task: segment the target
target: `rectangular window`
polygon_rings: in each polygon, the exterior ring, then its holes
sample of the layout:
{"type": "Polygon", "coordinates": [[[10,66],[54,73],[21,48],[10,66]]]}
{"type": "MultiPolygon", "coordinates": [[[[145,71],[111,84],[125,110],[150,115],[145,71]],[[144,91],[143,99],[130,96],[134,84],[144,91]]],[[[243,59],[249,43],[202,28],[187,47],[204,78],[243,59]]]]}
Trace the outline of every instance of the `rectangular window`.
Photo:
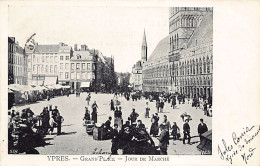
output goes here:
{"type": "Polygon", "coordinates": [[[69,60],[69,56],[66,56],[66,60],[69,60]]]}
{"type": "Polygon", "coordinates": [[[60,56],[60,60],[63,60],[63,56],[60,56]]]}
{"type": "Polygon", "coordinates": [[[75,73],[73,71],[71,74],[71,79],[75,79],[75,73]]]}
{"type": "Polygon", "coordinates": [[[63,63],[60,63],[60,69],[63,69],[63,63]]]}
{"type": "Polygon", "coordinates": [[[85,63],[82,63],[82,70],[85,70],[86,68],[86,67],[85,63]]]}
{"type": "Polygon", "coordinates": [[[65,79],[68,79],[69,77],[69,72],[65,72],[65,79]]]}
{"type": "Polygon", "coordinates": [[[87,70],[90,70],[90,63],[87,63],[87,70]]]}
{"type": "Polygon", "coordinates": [[[58,62],[58,56],[55,56],[55,62],[58,62]]]}
{"type": "Polygon", "coordinates": [[[37,56],[37,62],[40,62],[40,58],[41,57],[37,56]]]}
{"type": "Polygon", "coordinates": [[[81,79],[80,74],[82,73],[77,73],[77,78],[75,79],[81,79]]]}
{"type": "Polygon", "coordinates": [[[86,79],[86,73],[82,73],[82,79],[86,79]]]}
{"type": "Polygon", "coordinates": [[[76,69],[79,70],[80,68],[80,63],[77,63],[76,65],[76,69]]]}
{"type": "Polygon", "coordinates": [[[57,65],[55,65],[54,68],[54,73],[57,73],[57,65]]]}
{"type": "Polygon", "coordinates": [[[59,75],[60,79],[63,79],[63,72],[60,72],[60,77],[59,75]]]}
{"type": "Polygon", "coordinates": [[[50,57],[50,62],[53,63],[53,56],[50,57]]]}
{"type": "Polygon", "coordinates": [[[35,70],[35,65],[33,65],[33,73],[35,70]]]}
{"type": "Polygon", "coordinates": [[[49,69],[48,66],[47,64],[45,70],[46,72],[47,74],[49,69]]]}
{"type": "Polygon", "coordinates": [[[50,73],[53,73],[53,65],[50,65],[50,73]]]}
{"type": "Polygon", "coordinates": [[[49,62],[49,56],[46,56],[46,62],[49,62]]]}
{"type": "Polygon", "coordinates": [[[71,70],[74,70],[75,68],[75,67],[74,63],[71,63],[71,70]]]}
{"type": "Polygon", "coordinates": [[[68,70],[69,68],[69,63],[66,63],[65,65],[65,69],[68,70]]]}
{"type": "Polygon", "coordinates": [[[43,55],[42,57],[42,62],[46,61],[45,60],[45,57],[43,55]]]}

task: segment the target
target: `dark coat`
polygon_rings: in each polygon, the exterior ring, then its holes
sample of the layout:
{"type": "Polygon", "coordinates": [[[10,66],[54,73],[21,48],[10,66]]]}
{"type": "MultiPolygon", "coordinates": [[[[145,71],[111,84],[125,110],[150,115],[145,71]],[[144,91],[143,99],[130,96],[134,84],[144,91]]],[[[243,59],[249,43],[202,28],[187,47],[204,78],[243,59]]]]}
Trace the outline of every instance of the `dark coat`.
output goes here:
{"type": "Polygon", "coordinates": [[[183,133],[190,133],[190,127],[188,123],[184,123],[183,128],[183,133]]]}
{"type": "Polygon", "coordinates": [[[204,122],[202,126],[201,122],[198,126],[198,131],[199,135],[200,135],[206,132],[207,130],[208,132],[208,130],[207,126],[204,122]]]}

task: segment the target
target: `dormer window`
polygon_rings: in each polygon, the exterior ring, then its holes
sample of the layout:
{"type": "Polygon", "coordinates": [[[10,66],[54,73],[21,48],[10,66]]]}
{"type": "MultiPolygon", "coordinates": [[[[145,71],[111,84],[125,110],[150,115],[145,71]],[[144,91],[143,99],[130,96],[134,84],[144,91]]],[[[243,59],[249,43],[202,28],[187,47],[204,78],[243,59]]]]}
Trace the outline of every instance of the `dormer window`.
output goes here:
{"type": "Polygon", "coordinates": [[[77,59],[81,59],[81,56],[79,55],[77,55],[77,59]]]}

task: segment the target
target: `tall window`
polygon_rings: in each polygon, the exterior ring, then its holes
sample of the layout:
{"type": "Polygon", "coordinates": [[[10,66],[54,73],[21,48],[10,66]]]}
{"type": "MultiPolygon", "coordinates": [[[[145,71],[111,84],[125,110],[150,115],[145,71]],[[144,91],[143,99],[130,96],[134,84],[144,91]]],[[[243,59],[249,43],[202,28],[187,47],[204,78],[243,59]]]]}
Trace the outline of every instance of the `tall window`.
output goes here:
{"type": "Polygon", "coordinates": [[[46,61],[45,60],[45,57],[43,55],[42,57],[42,62],[46,61]]]}
{"type": "Polygon", "coordinates": [[[66,60],[69,60],[69,56],[66,56],[66,60]]]}
{"type": "Polygon", "coordinates": [[[86,64],[84,63],[82,63],[82,69],[85,70],[86,68],[86,64]]]}
{"type": "Polygon", "coordinates": [[[49,56],[46,56],[46,62],[49,62],[49,56]]]}
{"type": "Polygon", "coordinates": [[[68,79],[69,77],[69,72],[65,72],[65,79],[68,79]]]}
{"type": "Polygon", "coordinates": [[[74,70],[75,68],[75,67],[74,63],[71,63],[71,70],[74,70]]]}
{"type": "Polygon", "coordinates": [[[44,71],[44,66],[42,65],[41,70],[42,74],[44,71]]]}
{"type": "Polygon", "coordinates": [[[45,70],[47,74],[48,72],[48,68],[49,70],[48,66],[47,64],[45,70]]]}
{"type": "Polygon", "coordinates": [[[80,63],[77,63],[76,65],[76,69],[79,70],[80,68],[80,63]]]}
{"type": "Polygon", "coordinates": [[[60,69],[63,69],[63,63],[60,63],[60,69]]]}
{"type": "Polygon", "coordinates": [[[60,56],[60,60],[63,60],[63,56],[60,56]]]}
{"type": "Polygon", "coordinates": [[[58,62],[58,56],[55,56],[55,62],[58,62]]]}
{"type": "Polygon", "coordinates": [[[53,56],[50,57],[50,62],[53,63],[53,56]]]}
{"type": "Polygon", "coordinates": [[[50,65],[50,73],[53,73],[53,65],[50,65]]]}
{"type": "Polygon", "coordinates": [[[37,56],[37,62],[40,62],[40,58],[41,57],[37,56]]]}
{"type": "Polygon", "coordinates": [[[90,63],[87,63],[87,70],[90,70],[90,63]]]}
{"type": "Polygon", "coordinates": [[[66,63],[65,65],[65,69],[68,70],[69,68],[69,63],[66,63]]]}
{"type": "Polygon", "coordinates": [[[59,75],[60,79],[63,79],[63,72],[60,72],[60,77],[59,75]]]}
{"type": "Polygon", "coordinates": [[[57,73],[57,65],[55,65],[54,68],[54,73],[57,73]]]}

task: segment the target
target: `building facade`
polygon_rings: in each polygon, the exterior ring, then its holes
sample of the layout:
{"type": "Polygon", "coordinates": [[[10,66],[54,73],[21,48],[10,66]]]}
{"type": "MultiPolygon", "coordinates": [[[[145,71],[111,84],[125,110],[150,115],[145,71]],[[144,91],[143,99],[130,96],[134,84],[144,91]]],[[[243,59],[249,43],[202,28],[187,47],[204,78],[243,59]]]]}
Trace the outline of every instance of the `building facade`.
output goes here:
{"type": "Polygon", "coordinates": [[[83,46],[81,50],[72,52],[74,53],[70,60],[70,85],[72,89],[86,88],[90,88],[94,83],[95,85],[95,68],[96,70],[95,61],[95,54],[94,54],[85,46],[83,46]]]}
{"type": "Polygon", "coordinates": [[[29,85],[48,85],[59,84],[57,83],[68,85],[70,79],[69,76],[70,68],[69,70],[69,65],[70,59],[72,55],[72,48],[63,43],[60,43],[56,45],[39,45],[38,43],[34,43],[29,45],[27,44],[26,48],[26,52],[28,56],[28,81],[29,85]]]}
{"type": "Polygon", "coordinates": [[[147,60],[147,48],[148,50],[147,44],[145,31],[144,30],[143,41],[142,39],[141,54],[141,60],[137,61],[135,65],[132,68],[131,76],[130,79],[130,83],[132,86],[134,90],[143,90],[143,77],[142,73],[143,67],[145,63],[147,60]]]}
{"type": "Polygon", "coordinates": [[[20,46],[19,46],[18,42],[15,42],[15,38],[13,37],[8,37],[8,84],[14,84],[27,85],[27,65],[28,57],[25,53],[25,50],[20,46]]]}
{"type": "Polygon", "coordinates": [[[144,64],[143,69],[143,87],[144,91],[164,92],[168,92],[171,91],[172,78],[171,75],[171,66],[169,61],[168,52],[168,36],[167,36],[159,42],[157,46],[149,58],[144,64]]]}
{"type": "Polygon", "coordinates": [[[212,89],[213,77],[213,14],[211,13],[204,16],[198,27],[194,32],[192,36],[187,43],[180,52],[180,57],[179,61],[175,61],[174,63],[175,83],[177,92],[193,97],[195,96],[199,96],[207,98],[212,95],[213,87],[212,89]]]}
{"type": "Polygon", "coordinates": [[[144,65],[143,73],[144,87],[144,91],[171,92],[178,92],[190,96],[208,96],[212,95],[212,68],[213,60],[212,56],[213,38],[213,18],[212,14],[213,12],[212,8],[175,7],[169,9],[169,36],[161,40],[148,60],[144,65]],[[165,43],[168,39],[168,44],[165,43]],[[168,48],[166,48],[167,44],[168,48]]]}
{"type": "Polygon", "coordinates": [[[58,78],[59,84],[64,85],[69,85],[70,83],[70,60],[73,55],[73,52],[72,47],[67,45],[63,43],[60,43],[59,54],[59,58],[58,56],[59,62],[59,67],[58,65],[59,72],[59,76],[58,78]]]}

